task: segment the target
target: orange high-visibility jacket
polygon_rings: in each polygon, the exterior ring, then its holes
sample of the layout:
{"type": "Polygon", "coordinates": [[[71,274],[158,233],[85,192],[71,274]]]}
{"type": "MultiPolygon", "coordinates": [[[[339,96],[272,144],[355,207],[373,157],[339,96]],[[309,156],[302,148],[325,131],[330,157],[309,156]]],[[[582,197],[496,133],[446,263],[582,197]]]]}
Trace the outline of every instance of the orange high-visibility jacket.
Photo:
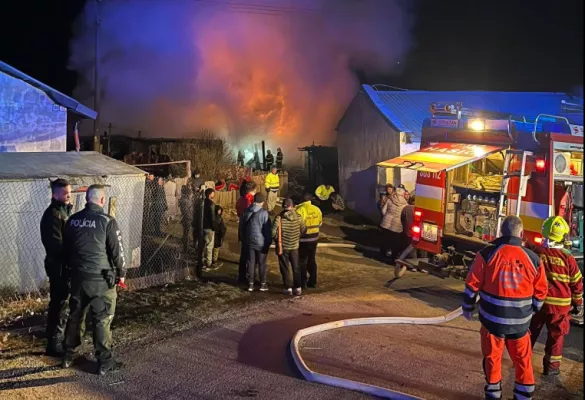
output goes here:
{"type": "Polygon", "coordinates": [[[537,255],[539,255],[544,267],[548,281],[548,292],[543,307],[545,312],[553,314],[559,313],[564,314],[569,313],[572,304],[577,306],[582,304],[583,291],[582,274],[578,267],[575,259],[568,250],[560,248],[552,248],[538,247],[534,249],[537,255]]]}
{"type": "Polygon", "coordinates": [[[547,293],[547,283],[544,268],[538,256],[530,250],[523,247],[521,238],[506,236],[497,239],[484,249],[477,253],[467,278],[463,305],[463,309],[472,312],[479,294],[479,317],[483,326],[493,335],[512,339],[522,337],[528,330],[533,312],[538,311],[542,306],[547,293]]]}

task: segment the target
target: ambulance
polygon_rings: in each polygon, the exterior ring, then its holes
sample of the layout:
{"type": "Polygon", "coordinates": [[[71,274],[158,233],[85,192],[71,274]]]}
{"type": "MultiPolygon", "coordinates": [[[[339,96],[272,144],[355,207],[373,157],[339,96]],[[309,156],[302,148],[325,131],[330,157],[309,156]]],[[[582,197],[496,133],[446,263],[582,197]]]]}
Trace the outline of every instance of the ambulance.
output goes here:
{"type": "MultiPolygon", "coordinates": [[[[583,126],[575,124],[567,117],[541,114],[531,117],[467,108],[461,103],[431,103],[430,116],[423,123],[420,150],[379,163],[379,167],[408,169],[416,171],[414,223],[411,246],[398,257],[396,275],[400,276],[407,267],[423,269],[443,277],[450,276],[465,279],[475,253],[500,235],[501,222],[508,215],[517,215],[522,219],[524,226],[524,240],[527,247],[542,243],[541,228],[543,221],[550,216],[562,215],[572,227],[568,245],[583,269],[583,126]],[[409,259],[405,257],[415,249],[425,252],[429,257],[409,259]]],[[[573,111],[576,119],[583,118],[583,105],[563,103],[573,111]]]]}

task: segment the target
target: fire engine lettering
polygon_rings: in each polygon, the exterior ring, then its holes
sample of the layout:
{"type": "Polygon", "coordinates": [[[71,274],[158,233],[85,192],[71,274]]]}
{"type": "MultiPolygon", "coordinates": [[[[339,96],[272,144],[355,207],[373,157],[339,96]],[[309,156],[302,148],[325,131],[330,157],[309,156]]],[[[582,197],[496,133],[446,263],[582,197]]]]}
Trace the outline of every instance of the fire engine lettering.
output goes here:
{"type": "Polygon", "coordinates": [[[565,265],[564,261],[561,258],[557,257],[542,255],[541,254],[541,259],[543,263],[547,263],[551,265],[559,266],[564,267],[565,265]]]}
{"type": "Polygon", "coordinates": [[[419,176],[422,178],[430,178],[434,180],[438,180],[442,177],[441,176],[440,172],[419,172],[419,176]]]}

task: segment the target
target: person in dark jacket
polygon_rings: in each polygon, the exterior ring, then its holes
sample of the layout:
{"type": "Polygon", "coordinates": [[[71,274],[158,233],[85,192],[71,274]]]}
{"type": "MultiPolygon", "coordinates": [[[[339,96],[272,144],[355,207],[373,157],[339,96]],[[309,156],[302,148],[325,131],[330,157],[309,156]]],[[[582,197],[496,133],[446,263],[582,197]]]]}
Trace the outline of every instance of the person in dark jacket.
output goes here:
{"type": "Polygon", "coordinates": [[[72,364],[74,351],[81,341],[79,324],[85,307],[89,306],[92,315],[95,355],[99,363],[98,373],[102,375],[121,366],[113,359],[110,326],[115,313],[117,293],[116,286],[117,282],[125,283],[126,265],[121,232],[115,219],[104,212],[104,206],[106,202],[106,194],[104,185],[90,185],[86,194],[87,205],[83,210],[71,216],[66,225],[64,236],[64,246],[68,268],[70,269],[72,286],[70,302],[70,314],[67,324],[64,343],[65,351],[62,366],[67,369],[72,364]]]}
{"type": "Polygon", "coordinates": [[[205,190],[205,198],[203,206],[203,237],[202,235],[203,244],[202,265],[203,271],[208,270],[211,268],[213,257],[214,237],[216,226],[216,207],[213,201],[215,194],[214,189],[209,188],[205,190]]]}
{"type": "Polygon", "coordinates": [[[164,182],[163,178],[159,177],[156,184],[153,195],[152,208],[151,212],[152,222],[154,226],[154,235],[159,236],[165,236],[161,229],[161,226],[163,222],[165,212],[168,208],[166,197],[163,186],[164,182]]]}
{"type": "Polygon", "coordinates": [[[66,223],[71,214],[72,207],[71,203],[71,187],[69,182],[63,179],[57,179],[51,183],[51,203],[42,216],[40,224],[41,240],[46,252],[45,262],[45,270],[49,280],[49,294],[50,298],[48,308],[46,332],[47,341],[46,354],[50,356],[61,356],[63,352],[62,343],[62,338],[67,320],[67,301],[70,291],[63,250],[63,234],[66,223]]]}
{"type": "Polygon", "coordinates": [[[258,264],[260,282],[261,284],[260,291],[267,291],[266,277],[267,273],[266,260],[272,237],[271,224],[268,212],[263,207],[265,196],[260,193],[256,193],[254,197],[254,203],[244,213],[240,219],[239,230],[239,236],[248,249],[248,259],[247,263],[248,273],[249,291],[254,291],[254,284],[255,266],[258,264]]]}
{"type": "Polygon", "coordinates": [[[238,166],[242,167],[244,166],[244,162],[245,160],[243,152],[240,150],[239,149],[237,156],[237,162],[238,166]]]}
{"type": "Polygon", "coordinates": [[[275,242],[280,271],[283,278],[284,288],[284,294],[289,295],[293,295],[293,286],[295,296],[300,296],[302,292],[301,272],[299,262],[299,243],[301,234],[305,229],[304,221],[294,208],[294,204],[292,199],[288,198],[283,201],[283,210],[275,219],[272,228],[272,237],[275,242]],[[292,270],[292,282],[289,270],[289,263],[292,270]]]}
{"type": "Polygon", "coordinates": [[[267,171],[271,171],[272,167],[274,164],[274,157],[270,150],[267,150],[266,153],[264,161],[265,161],[265,167],[267,171]]]}
{"type": "MultiPolygon", "coordinates": [[[[241,218],[246,210],[253,204],[254,200],[254,196],[256,193],[256,186],[254,182],[246,182],[245,185],[245,195],[239,198],[236,203],[236,209],[238,218],[241,218]]],[[[238,235],[238,239],[241,245],[241,249],[240,253],[238,275],[238,279],[240,283],[247,283],[247,271],[248,247],[244,244],[242,239],[238,235]]]]}
{"type": "Polygon", "coordinates": [[[155,179],[154,175],[149,173],[146,178],[144,194],[143,215],[143,231],[147,234],[152,234],[154,231],[154,226],[152,222],[153,215],[152,215],[154,196],[155,198],[155,192],[157,188],[157,183],[155,179]]]}
{"type": "Polygon", "coordinates": [[[195,169],[191,178],[188,183],[191,187],[193,194],[193,217],[192,221],[193,233],[193,246],[198,254],[201,253],[199,249],[203,244],[203,242],[200,243],[199,238],[202,237],[202,212],[201,214],[204,199],[203,195],[205,188],[205,182],[201,176],[199,169],[195,169]]]}
{"type": "Polygon", "coordinates": [[[276,166],[279,171],[281,171],[283,166],[283,154],[281,148],[279,148],[277,149],[276,162],[276,166]]]}
{"type": "Polygon", "coordinates": [[[223,244],[224,239],[227,231],[223,218],[223,208],[217,204],[216,209],[215,229],[214,236],[214,244],[212,262],[212,268],[216,269],[223,265],[219,260],[219,251],[223,244]]]}
{"type": "Polygon", "coordinates": [[[181,196],[179,200],[179,206],[181,214],[181,223],[183,231],[182,241],[183,247],[183,251],[186,252],[188,251],[189,239],[191,233],[191,229],[193,222],[193,192],[191,186],[186,184],[182,186],[181,191],[181,196]]]}

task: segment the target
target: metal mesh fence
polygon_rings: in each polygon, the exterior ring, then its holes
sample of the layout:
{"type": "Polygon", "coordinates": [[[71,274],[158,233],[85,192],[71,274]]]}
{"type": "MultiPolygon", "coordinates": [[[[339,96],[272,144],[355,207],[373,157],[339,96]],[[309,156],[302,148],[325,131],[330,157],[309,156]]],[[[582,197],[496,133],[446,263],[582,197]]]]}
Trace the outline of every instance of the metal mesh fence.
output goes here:
{"type": "MultiPolygon", "coordinates": [[[[156,177],[151,181],[143,175],[102,177],[68,178],[72,184],[72,196],[73,214],[85,207],[85,191],[89,185],[98,183],[107,185],[107,197],[104,211],[116,218],[122,234],[127,268],[127,283],[131,290],[178,281],[192,274],[195,265],[192,238],[188,242],[184,242],[184,233],[190,236],[191,228],[190,215],[184,216],[181,209],[191,212],[194,204],[194,198],[182,195],[182,187],[188,183],[188,177],[165,179],[156,177]]],[[[24,180],[0,180],[0,291],[0,303],[23,299],[28,296],[46,296],[48,292],[48,282],[44,266],[45,250],[41,242],[40,231],[40,220],[50,201],[49,179],[24,180]]],[[[139,167],[146,171],[161,175],[162,165],[139,167]]],[[[182,170],[189,170],[186,164],[182,170]]]]}
{"type": "MultiPolygon", "coordinates": [[[[116,218],[121,231],[127,267],[127,284],[131,290],[177,282],[195,274],[196,256],[192,233],[192,224],[196,199],[182,188],[189,186],[190,164],[186,161],[142,165],[138,168],[153,175],[149,178],[142,174],[98,177],[65,177],[72,183],[72,214],[81,211],[85,206],[86,188],[92,184],[107,184],[105,212],[116,218]],[[168,174],[175,177],[167,179],[168,174]]],[[[47,296],[49,287],[44,265],[45,251],[41,241],[40,228],[41,217],[51,202],[50,179],[25,179],[21,180],[0,180],[0,304],[33,296],[37,298],[47,296]]],[[[217,191],[214,201],[227,211],[234,209],[240,191],[217,191]]],[[[259,190],[263,190],[264,174],[251,177],[257,183],[259,190]]],[[[288,184],[288,175],[284,172],[281,176],[281,186],[285,191],[288,184]]],[[[211,187],[215,182],[207,182],[211,187]]]]}

